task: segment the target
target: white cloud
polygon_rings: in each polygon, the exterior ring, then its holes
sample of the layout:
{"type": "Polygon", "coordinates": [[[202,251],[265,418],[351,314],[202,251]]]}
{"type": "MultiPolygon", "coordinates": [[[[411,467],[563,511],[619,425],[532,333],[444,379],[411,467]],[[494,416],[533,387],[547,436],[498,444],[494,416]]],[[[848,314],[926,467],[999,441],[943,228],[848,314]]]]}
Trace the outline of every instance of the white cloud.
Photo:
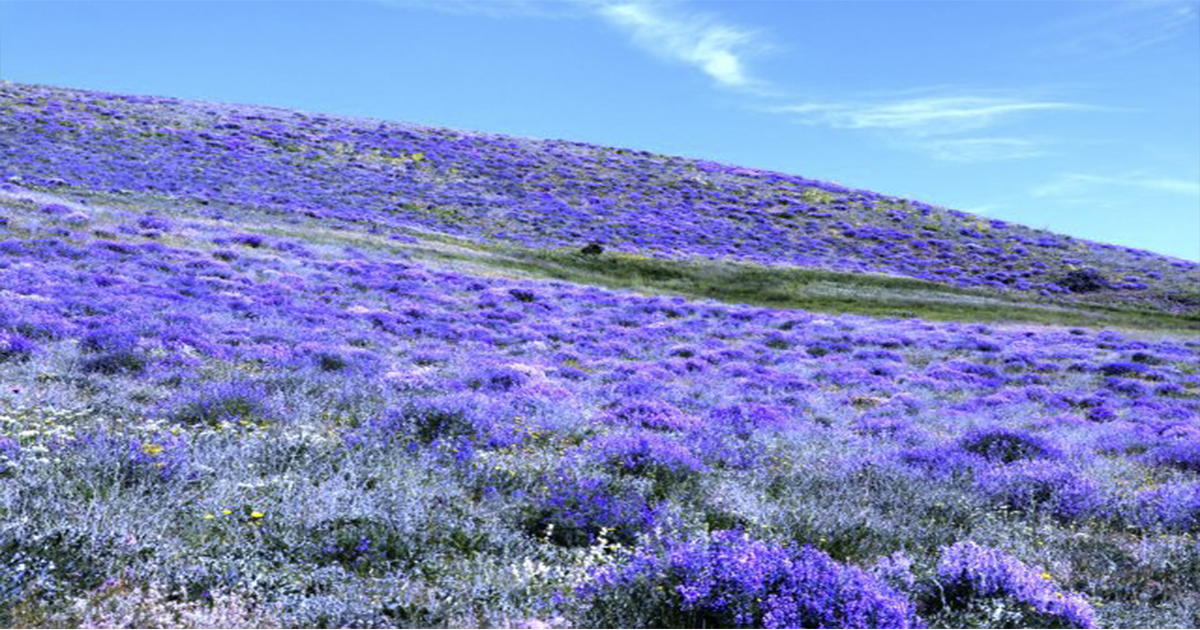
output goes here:
{"type": "Polygon", "coordinates": [[[1198,13],[1197,6],[1191,2],[1172,0],[1132,0],[1112,3],[1079,3],[1075,6],[1086,7],[1081,14],[1043,29],[1042,36],[1053,41],[1039,49],[1043,54],[1076,56],[1094,60],[1098,57],[1113,57],[1132,53],[1173,39],[1194,29],[1198,13]]]}
{"type": "Polygon", "coordinates": [[[938,160],[967,163],[1036,157],[1047,154],[1044,139],[1031,137],[979,135],[995,128],[1035,114],[1103,109],[1085,104],[1014,96],[966,94],[960,92],[916,97],[833,102],[812,102],[763,108],[767,112],[792,116],[801,123],[875,132],[892,144],[921,151],[938,160]]]}
{"type": "Polygon", "coordinates": [[[748,91],[762,91],[766,85],[750,77],[746,61],[749,54],[766,48],[760,32],[726,23],[714,16],[681,9],[684,3],[661,0],[565,0],[556,2],[532,0],[376,0],[386,6],[436,11],[449,14],[502,18],[599,18],[625,33],[635,44],[656,55],[692,66],[704,72],[720,86],[748,91]]]}
{"type": "Polygon", "coordinates": [[[621,2],[595,5],[596,11],[605,20],[624,31],[640,46],[660,56],[688,64],[701,70],[721,86],[735,88],[753,88],[758,84],[749,75],[745,60],[747,53],[759,46],[757,32],[723,23],[710,16],[702,16],[664,10],[662,4],[643,2],[621,2]]]}
{"type": "MultiPolygon", "coordinates": [[[[876,133],[885,143],[923,152],[935,160],[966,163],[1029,158],[1047,154],[1045,139],[998,132],[997,128],[1031,116],[1104,108],[1052,99],[1032,98],[1020,93],[961,89],[949,85],[857,99],[843,99],[768,106],[748,101],[747,108],[790,116],[799,122],[876,133]]],[[[732,24],[716,15],[698,12],[685,0],[575,0],[555,2],[524,0],[379,0],[393,5],[499,17],[534,17],[600,19],[626,35],[633,43],[656,56],[703,71],[717,86],[733,89],[762,103],[764,98],[781,99],[767,83],[752,75],[747,62],[751,55],[768,49],[763,32],[732,24]]]]}
{"type": "Polygon", "coordinates": [[[1063,102],[1026,100],[1003,97],[973,96],[936,96],[877,103],[808,103],[770,108],[774,112],[799,115],[804,122],[821,123],[840,128],[893,130],[920,136],[944,135],[987,128],[1023,113],[1036,112],[1093,109],[1085,105],[1063,102]]]}
{"type": "Polygon", "coordinates": [[[1090,201],[1102,195],[1106,189],[1120,188],[1190,196],[1200,196],[1200,180],[1148,176],[1142,173],[1133,172],[1114,176],[1100,176],[1088,174],[1073,173],[1061,175],[1055,179],[1033,188],[1029,193],[1035,197],[1053,197],[1080,202],[1090,201]]]}
{"type": "Polygon", "coordinates": [[[983,137],[979,138],[963,138],[923,141],[923,145],[935,159],[946,161],[967,163],[1036,157],[1047,153],[1040,142],[1027,138],[993,137],[983,137]]]}

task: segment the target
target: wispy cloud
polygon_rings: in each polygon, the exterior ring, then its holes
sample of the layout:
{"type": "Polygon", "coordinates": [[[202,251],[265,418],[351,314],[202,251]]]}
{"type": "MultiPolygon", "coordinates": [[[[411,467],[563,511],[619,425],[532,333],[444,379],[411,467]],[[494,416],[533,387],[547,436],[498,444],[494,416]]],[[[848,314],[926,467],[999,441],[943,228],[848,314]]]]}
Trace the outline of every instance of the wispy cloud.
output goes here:
{"type": "Polygon", "coordinates": [[[920,136],[946,135],[988,128],[1022,113],[1091,109],[1089,106],[1073,103],[984,96],[936,96],[884,102],[805,103],[771,108],[774,112],[798,115],[803,122],[827,124],[837,128],[893,130],[920,136]]]}
{"type": "Polygon", "coordinates": [[[1030,158],[1045,155],[1047,151],[1044,142],[1028,138],[1010,137],[952,138],[948,139],[924,141],[924,148],[937,160],[966,163],[1030,158]]]}
{"type": "Polygon", "coordinates": [[[756,54],[772,49],[768,31],[743,27],[715,14],[696,9],[696,3],[683,0],[575,0],[552,2],[529,0],[379,0],[386,3],[448,12],[499,17],[534,17],[599,19],[615,28],[642,49],[661,58],[701,71],[717,86],[741,93],[746,108],[783,115],[801,123],[870,132],[884,143],[919,151],[939,161],[967,163],[1032,158],[1049,153],[1046,137],[1014,132],[1003,126],[1037,116],[1102,108],[1050,98],[1035,98],[1026,93],[942,86],[860,98],[811,99],[779,105],[766,105],[767,99],[780,100],[780,90],[752,73],[749,62],[756,54]]]}
{"type": "Polygon", "coordinates": [[[664,3],[642,2],[597,3],[594,8],[602,18],[628,34],[636,44],[660,56],[690,65],[702,71],[722,87],[743,89],[761,87],[762,83],[752,78],[747,68],[746,58],[752,51],[761,48],[761,33],[720,21],[713,16],[682,12],[676,7],[668,9],[664,3]]]}
{"type": "Polygon", "coordinates": [[[1073,173],[1064,174],[1031,190],[1030,194],[1035,197],[1053,197],[1075,202],[1090,202],[1102,196],[1107,191],[1114,189],[1132,189],[1151,192],[1190,196],[1200,196],[1200,180],[1152,176],[1136,172],[1111,176],[1102,176],[1089,174],[1073,173]]]}
{"type": "Polygon", "coordinates": [[[1047,153],[1045,138],[996,134],[994,129],[1029,116],[1058,112],[1097,110],[1101,108],[1079,103],[1012,96],[948,93],[940,94],[916,97],[832,102],[811,102],[762,108],[766,111],[790,116],[801,123],[876,132],[893,144],[923,151],[934,159],[957,162],[978,162],[1036,157],[1047,153]]]}
{"type": "Polygon", "coordinates": [[[760,92],[766,89],[766,83],[752,77],[747,62],[748,56],[767,49],[763,32],[734,25],[713,14],[694,11],[689,3],[681,1],[647,0],[375,0],[387,6],[437,11],[442,13],[497,18],[577,18],[599,19],[615,27],[643,49],[662,58],[682,63],[700,70],[720,86],[748,92],[760,92]]]}
{"type": "Polygon", "coordinates": [[[1081,56],[1093,60],[1097,57],[1110,57],[1128,54],[1157,45],[1194,30],[1199,10],[1194,2],[1175,0],[1129,0],[1115,3],[1078,3],[1084,12],[1068,20],[1047,27],[1041,35],[1054,42],[1037,49],[1041,54],[1081,56]]]}

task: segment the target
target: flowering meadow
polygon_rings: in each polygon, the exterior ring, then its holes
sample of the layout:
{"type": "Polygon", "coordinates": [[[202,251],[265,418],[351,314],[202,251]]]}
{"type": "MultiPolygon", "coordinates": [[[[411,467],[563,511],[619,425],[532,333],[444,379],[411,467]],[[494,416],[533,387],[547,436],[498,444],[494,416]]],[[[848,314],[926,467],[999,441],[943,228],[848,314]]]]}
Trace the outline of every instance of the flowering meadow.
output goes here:
{"type": "Polygon", "coordinates": [[[283,111],[0,83],[0,626],[84,627],[473,626],[530,627],[1196,627],[1200,621],[1200,264],[1082,240],[801,177],[569,142],[539,141],[283,111]]]}

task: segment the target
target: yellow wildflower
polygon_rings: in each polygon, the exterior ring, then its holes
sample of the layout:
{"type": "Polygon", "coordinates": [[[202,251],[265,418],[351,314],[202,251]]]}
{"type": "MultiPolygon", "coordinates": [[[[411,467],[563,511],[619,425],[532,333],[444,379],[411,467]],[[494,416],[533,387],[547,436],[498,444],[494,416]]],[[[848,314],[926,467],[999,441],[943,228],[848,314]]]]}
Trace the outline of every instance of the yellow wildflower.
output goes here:
{"type": "Polygon", "coordinates": [[[141,449],[144,454],[151,456],[155,456],[161,453],[164,449],[162,445],[150,443],[142,445],[141,449]]]}

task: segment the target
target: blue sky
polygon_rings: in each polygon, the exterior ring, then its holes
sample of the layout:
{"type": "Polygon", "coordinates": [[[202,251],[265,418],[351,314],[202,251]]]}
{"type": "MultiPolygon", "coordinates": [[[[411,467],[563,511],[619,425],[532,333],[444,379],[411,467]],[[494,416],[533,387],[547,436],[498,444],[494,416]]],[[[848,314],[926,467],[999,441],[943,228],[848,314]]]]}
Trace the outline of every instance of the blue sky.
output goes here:
{"type": "Polygon", "coordinates": [[[562,138],[703,158],[826,179],[1079,236],[1200,260],[1200,2],[787,2],[414,0],[362,2],[0,2],[0,78],[12,81],[285,107],[537,137],[562,138]]]}

